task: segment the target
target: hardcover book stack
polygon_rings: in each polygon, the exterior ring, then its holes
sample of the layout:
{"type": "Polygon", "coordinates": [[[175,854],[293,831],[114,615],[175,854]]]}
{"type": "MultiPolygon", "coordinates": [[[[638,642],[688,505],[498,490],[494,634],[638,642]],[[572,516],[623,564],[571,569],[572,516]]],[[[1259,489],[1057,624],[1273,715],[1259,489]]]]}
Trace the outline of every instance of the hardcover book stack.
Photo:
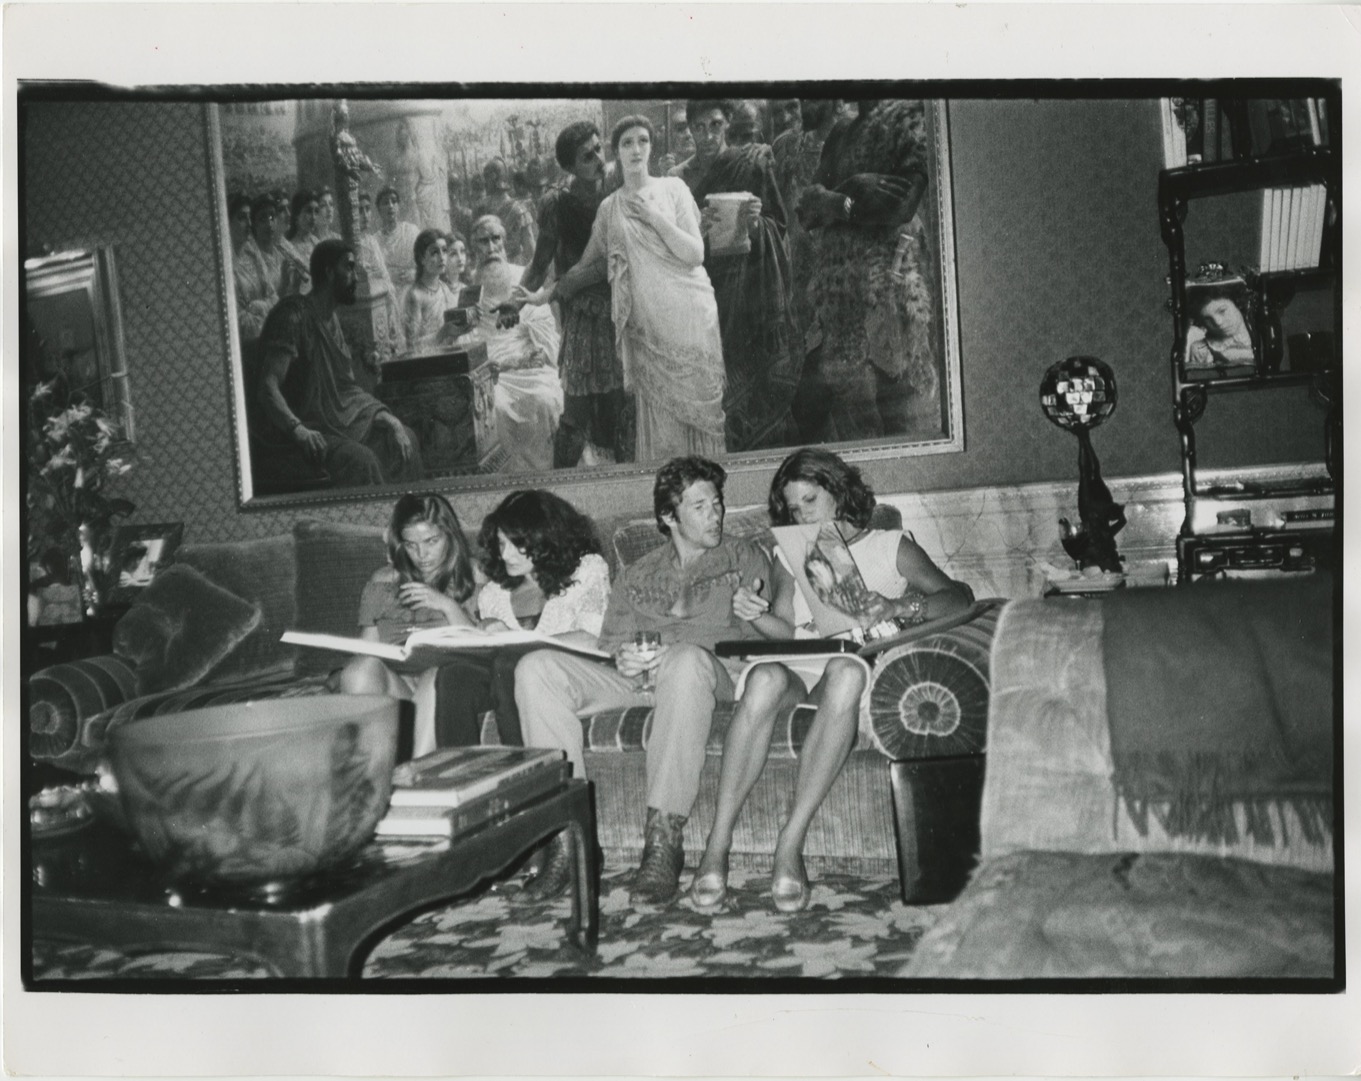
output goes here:
{"type": "Polygon", "coordinates": [[[377,825],[378,837],[449,839],[459,837],[508,814],[565,783],[569,775],[569,766],[560,750],[501,747],[461,747],[443,749],[401,765],[394,773],[390,809],[377,825]]]}

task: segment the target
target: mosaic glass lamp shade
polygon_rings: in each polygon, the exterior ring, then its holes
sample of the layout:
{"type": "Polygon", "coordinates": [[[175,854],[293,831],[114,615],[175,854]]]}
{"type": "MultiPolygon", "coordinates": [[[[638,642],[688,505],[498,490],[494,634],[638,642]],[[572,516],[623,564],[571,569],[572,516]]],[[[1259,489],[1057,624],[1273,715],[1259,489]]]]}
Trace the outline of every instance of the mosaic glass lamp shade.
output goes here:
{"type": "Polygon", "coordinates": [[[1091,356],[1074,356],[1055,363],[1045,373],[1040,386],[1040,405],[1050,421],[1075,435],[1079,444],[1079,482],[1078,503],[1080,524],[1075,530],[1066,519],[1059,520],[1064,530],[1063,546],[1079,567],[1094,566],[1105,572],[1118,573],[1122,569],[1114,538],[1125,523],[1124,507],[1116,503],[1101,477],[1099,462],[1090,440],[1090,430],[1103,422],[1114,412],[1118,397],[1114,372],[1105,362],[1091,356]]]}
{"type": "Polygon", "coordinates": [[[1040,401],[1046,415],[1055,425],[1070,431],[1090,429],[1104,422],[1115,411],[1118,395],[1114,373],[1108,364],[1095,357],[1074,356],[1051,365],[1041,382],[1040,401]]]}

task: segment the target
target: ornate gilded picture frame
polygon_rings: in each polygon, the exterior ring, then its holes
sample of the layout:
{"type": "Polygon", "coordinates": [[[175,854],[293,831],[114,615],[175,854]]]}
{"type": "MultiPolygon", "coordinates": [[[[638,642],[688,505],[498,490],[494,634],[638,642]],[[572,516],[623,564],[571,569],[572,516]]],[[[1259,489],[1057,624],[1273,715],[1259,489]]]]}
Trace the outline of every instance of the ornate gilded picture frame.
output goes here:
{"type": "MultiPolygon", "coordinates": [[[[472,88],[459,97],[374,96],[360,88],[320,87],[310,98],[221,99],[206,104],[207,149],[213,172],[240,500],[243,507],[366,498],[419,480],[449,491],[582,483],[613,475],[650,472],[671,451],[647,435],[659,416],[692,413],[701,394],[682,378],[649,381],[652,368],[627,369],[618,283],[602,258],[594,325],[583,324],[579,299],[526,306],[509,327],[494,308],[520,279],[546,289],[570,267],[593,223],[570,212],[582,185],[557,156],[558,135],[583,122],[599,132],[603,174],[593,195],[598,206],[620,183],[610,131],[623,116],[644,116],[652,131],[650,175],[685,180],[700,226],[722,199],[757,200],[740,254],[717,256],[711,237],[703,268],[721,334],[721,406],[702,448],[734,471],[769,468],[794,446],[827,444],[851,460],[959,452],[963,437],[948,108],[938,99],[821,99],[813,86],[787,84],[762,99],[721,98],[722,86],[691,102],[633,87],[627,97],[514,97],[512,88],[472,88]],[[351,239],[357,250],[357,300],[337,311],[349,358],[327,361],[402,420],[420,454],[419,471],[352,474],[289,444],[294,423],[261,397],[264,322],[280,299],[309,290],[309,255],[324,234],[351,239]],[[412,329],[407,302],[419,276],[413,249],[422,231],[434,229],[447,256],[434,313],[423,334],[412,329]],[[686,107],[721,106],[724,146],[707,158],[695,141],[686,107]],[[476,223],[494,211],[502,236],[504,267],[492,275],[474,249],[476,223]],[[459,287],[483,285],[482,320],[469,327],[459,287]],[[274,229],[255,235],[272,194],[274,229]],[[561,240],[573,228],[583,230],[573,254],[561,240]]],[[[628,299],[633,312],[680,303],[676,292],[642,290],[628,299]]],[[[665,364],[684,365],[678,349],[660,351],[665,364]]]]}

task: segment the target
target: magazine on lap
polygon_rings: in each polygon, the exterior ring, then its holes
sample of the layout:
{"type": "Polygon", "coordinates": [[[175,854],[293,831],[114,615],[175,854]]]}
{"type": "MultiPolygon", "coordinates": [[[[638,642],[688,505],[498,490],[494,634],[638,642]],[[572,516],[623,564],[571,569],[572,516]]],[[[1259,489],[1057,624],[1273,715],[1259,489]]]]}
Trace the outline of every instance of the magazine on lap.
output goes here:
{"type": "MultiPolygon", "coordinates": [[[[859,617],[872,595],[836,522],[772,527],[776,543],[812,615],[815,627],[830,655],[846,651],[845,641],[858,639],[862,624],[859,617]]],[[[890,648],[923,638],[969,621],[990,606],[985,602],[977,602],[957,613],[904,627],[897,633],[859,643],[853,652],[868,659],[890,648]]],[[[756,648],[743,654],[750,656],[758,652],[779,655],[780,643],[761,643],[742,643],[756,648]]],[[[807,656],[810,643],[820,639],[791,641],[792,651],[807,656]]]]}

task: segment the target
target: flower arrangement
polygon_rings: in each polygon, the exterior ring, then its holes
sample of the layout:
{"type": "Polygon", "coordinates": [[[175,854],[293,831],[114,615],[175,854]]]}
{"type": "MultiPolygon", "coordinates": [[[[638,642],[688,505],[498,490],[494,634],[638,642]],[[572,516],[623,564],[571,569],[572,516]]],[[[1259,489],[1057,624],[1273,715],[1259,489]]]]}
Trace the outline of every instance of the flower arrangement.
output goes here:
{"type": "Polygon", "coordinates": [[[80,586],[83,613],[91,614],[98,609],[108,579],[113,519],[133,512],[132,502],[106,494],[105,483],[131,471],[130,446],[120,426],[78,392],[65,393],[60,379],[38,383],[29,397],[27,412],[27,554],[32,588],[54,580],[80,586]]]}

